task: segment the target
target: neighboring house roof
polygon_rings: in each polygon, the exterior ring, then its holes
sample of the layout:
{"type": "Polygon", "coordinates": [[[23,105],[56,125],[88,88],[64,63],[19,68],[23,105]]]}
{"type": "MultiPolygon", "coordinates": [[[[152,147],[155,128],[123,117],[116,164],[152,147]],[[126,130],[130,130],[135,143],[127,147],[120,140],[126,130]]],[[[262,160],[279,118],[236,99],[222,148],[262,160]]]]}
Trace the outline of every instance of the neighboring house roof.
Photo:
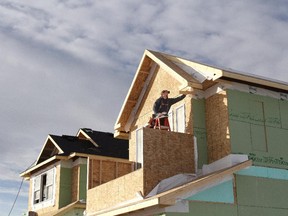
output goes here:
{"type": "Polygon", "coordinates": [[[226,178],[232,175],[236,172],[252,165],[252,161],[248,160],[229,167],[221,170],[216,171],[207,175],[195,179],[190,182],[185,184],[148,198],[132,202],[121,206],[117,206],[97,212],[90,215],[99,215],[103,216],[114,215],[120,215],[129,213],[129,215],[148,215],[165,211],[165,207],[173,206],[180,200],[184,200],[192,194],[198,193],[202,189],[221,181],[226,178]],[[148,212],[150,208],[152,212],[148,212]],[[136,212],[140,210],[142,212],[136,212]]]}
{"type": "Polygon", "coordinates": [[[89,129],[84,128],[79,130],[77,136],[72,136],[64,135],[60,136],[56,135],[48,135],[48,136],[45,142],[35,163],[24,171],[21,175],[27,177],[31,171],[38,169],[43,165],[51,163],[56,160],[68,159],[75,156],[88,157],[94,156],[98,157],[102,157],[102,159],[109,158],[113,158],[116,160],[125,160],[129,158],[128,148],[129,144],[127,140],[122,140],[114,138],[112,133],[96,131],[89,129]]]}
{"type": "Polygon", "coordinates": [[[84,140],[79,138],[75,136],[70,136],[64,135],[60,136],[54,135],[50,135],[50,136],[53,140],[59,147],[62,151],[62,153],[58,155],[68,155],[74,152],[79,153],[91,154],[102,155],[100,150],[92,143],[88,140],[84,140]]]}
{"type": "Polygon", "coordinates": [[[112,133],[106,132],[95,131],[91,129],[83,128],[78,132],[78,136],[81,132],[85,137],[89,139],[89,138],[96,144],[97,148],[100,152],[99,154],[103,156],[114,157],[120,158],[127,159],[129,158],[129,154],[128,147],[129,149],[129,144],[128,140],[118,139],[114,138],[114,136],[112,133]]]}
{"type": "Polygon", "coordinates": [[[35,165],[36,165],[50,158],[55,155],[66,156],[72,153],[73,152],[91,154],[95,154],[99,153],[99,152],[95,146],[88,140],[81,139],[75,136],[69,136],[65,135],[61,136],[53,135],[48,135],[47,139],[46,140],[38,157],[35,165]]]}
{"type": "Polygon", "coordinates": [[[179,90],[181,91],[194,90],[205,90],[221,81],[229,81],[247,84],[276,91],[288,93],[288,83],[283,82],[266,78],[221,67],[213,66],[185,59],[175,56],[149,50],[145,50],[141,61],[139,65],[130,88],[115,124],[115,137],[120,137],[127,138],[127,132],[128,132],[142,101],[147,93],[148,86],[152,79],[154,71],[159,67],[163,68],[168,73],[178,80],[182,85],[179,90]]]}

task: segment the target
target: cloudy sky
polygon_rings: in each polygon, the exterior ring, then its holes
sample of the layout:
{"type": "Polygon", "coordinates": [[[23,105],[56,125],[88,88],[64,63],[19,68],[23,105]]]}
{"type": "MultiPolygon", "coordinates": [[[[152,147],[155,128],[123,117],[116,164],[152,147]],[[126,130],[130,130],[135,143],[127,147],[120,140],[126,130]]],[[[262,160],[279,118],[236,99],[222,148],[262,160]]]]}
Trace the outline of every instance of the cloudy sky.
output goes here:
{"type": "MultiPolygon", "coordinates": [[[[3,215],[8,215],[21,180],[18,174],[35,161],[48,134],[60,135],[64,134],[75,135],[80,127],[87,127],[103,131],[113,131],[113,127],[135,72],[145,49],[160,51],[198,61],[226,67],[279,80],[288,81],[288,41],[288,0],[213,0],[209,1],[195,0],[149,0],[145,1],[125,0],[107,0],[103,1],[85,0],[46,0],[42,1],[28,0],[0,0],[0,102],[0,147],[0,208],[3,215]]],[[[20,215],[27,207],[28,185],[25,183],[11,215],[20,215]]]]}

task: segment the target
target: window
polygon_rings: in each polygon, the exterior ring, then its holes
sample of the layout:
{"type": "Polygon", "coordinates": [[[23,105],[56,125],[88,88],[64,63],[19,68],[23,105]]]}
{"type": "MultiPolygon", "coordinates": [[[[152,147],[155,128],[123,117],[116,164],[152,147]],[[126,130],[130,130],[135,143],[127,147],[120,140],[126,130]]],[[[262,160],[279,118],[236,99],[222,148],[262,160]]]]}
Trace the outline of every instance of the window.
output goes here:
{"type": "Polygon", "coordinates": [[[51,200],[53,200],[54,194],[54,172],[55,168],[51,169],[46,172],[39,175],[34,178],[33,199],[33,204],[36,204],[51,200]]]}
{"type": "Polygon", "coordinates": [[[186,133],[185,132],[185,106],[184,104],[182,105],[177,108],[176,109],[176,132],[186,133]]]}

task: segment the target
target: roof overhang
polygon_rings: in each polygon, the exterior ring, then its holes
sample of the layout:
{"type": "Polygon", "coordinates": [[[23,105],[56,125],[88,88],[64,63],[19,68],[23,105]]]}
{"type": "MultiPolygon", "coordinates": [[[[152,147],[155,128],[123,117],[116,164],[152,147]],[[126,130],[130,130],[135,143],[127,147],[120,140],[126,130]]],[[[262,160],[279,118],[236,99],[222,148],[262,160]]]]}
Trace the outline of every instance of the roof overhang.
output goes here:
{"type": "Polygon", "coordinates": [[[63,151],[58,145],[52,138],[49,134],[48,137],[47,137],[43,146],[40,152],[39,156],[38,156],[36,161],[35,164],[38,164],[41,158],[41,156],[43,156],[45,149],[46,148],[48,147],[49,143],[52,143],[59,152],[59,154],[65,153],[63,151]]]}
{"type": "Polygon", "coordinates": [[[24,178],[29,179],[32,172],[37,170],[42,167],[46,165],[48,165],[53,162],[61,160],[68,160],[68,156],[62,156],[56,155],[36,165],[31,167],[24,171],[25,172],[20,173],[20,176],[24,178]]]}
{"type": "Polygon", "coordinates": [[[128,160],[129,159],[116,158],[112,157],[95,155],[90,154],[78,153],[74,152],[67,156],[56,155],[26,170],[21,173],[20,172],[20,176],[24,178],[29,179],[32,173],[38,170],[44,166],[46,166],[60,160],[69,160],[76,157],[77,158],[82,157],[80,158],[85,158],[96,159],[104,161],[111,161],[124,163],[133,164],[133,162],[128,160]]]}

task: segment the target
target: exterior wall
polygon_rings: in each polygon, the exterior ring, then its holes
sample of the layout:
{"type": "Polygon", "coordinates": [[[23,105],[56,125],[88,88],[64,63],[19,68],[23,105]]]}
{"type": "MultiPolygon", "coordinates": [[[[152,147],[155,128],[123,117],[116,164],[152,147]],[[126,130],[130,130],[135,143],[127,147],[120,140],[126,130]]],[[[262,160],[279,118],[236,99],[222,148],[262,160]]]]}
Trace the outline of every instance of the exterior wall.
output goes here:
{"type": "Polygon", "coordinates": [[[72,193],[72,170],[71,168],[61,167],[60,176],[60,180],[58,184],[56,185],[59,185],[60,189],[58,193],[59,195],[59,209],[71,203],[72,193]]]}
{"type": "MultiPolygon", "coordinates": [[[[167,89],[171,92],[168,96],[171,98],[179,96],[179,91],[183,83],[181,83],[160,67],[155,73],[154,77],[151,81],[151,85],[148,87],[147,94],[142,103],[137,114],[136,115],[136,119],[132,125],[131,130],[129,141],[129,161],[135,161],[135,152],[136,147],[134,146],[135,142],[135,137],[132,132],[139,128],[140,128],[147,124],[149,120],[153,113],[153,107],[154,103],[160,96],[160,94],[163,89],[167,89]]],[[[185,104],[186,120],[186,133],[193,134],[192,110],[192,100],[190,96],[187,96],[186,98],[170,107],[175,113],[175,108],[182,104],[185,104]]],[[[175,121],[175,117],[174,120],[175,121]]]]}
{"type": "Polygon", "coordinates": [[[118,178],[110,181],[97,187],[91,189],[87,191],[87,208],[86,210],[88,215],[99,210],[111,207],[122,202],[123,202],[137,198],[136,192],[143,191],[143,168],[118,178]]]}
{"type": "Polygon", "coordinates": [[[143,128],[143,158],[144,182],[145,184],[143,193],[145,196],[162,180],[180,173],[193,173],[195,172],[193,135],[180,133],[170,132],[159,130],[147,128],[143,128]]]}
{"type": "Polygon", "coordinates": [[[227,102],[227,96],[226,91],[222,91],[206,99],[206,120],[207,140],[208,162],[211,163],[226,156],[230,154],[231,152],[229,125],[228,111],[227,102]]]}
{"type": "Polygon", "coordinates": [[[33,195],[32,188],[33,182],[31,178],[30,177],[29,184],[29,189],[28,204],[28,211],[32,211],[32,204],[33,200],[32,202],[33,195]]]}
{"type": "MultiPolygon", "coordinates": [[[[179,91],[182,84],[173,77],[163,69],[159,68],[155,73],[154,77],[151,81],[152,84],[148,87],[148,93],[146,97],[143,101],[144,101],[139,110],[140,110],[136,117],[136,121],[134,123],[135,127],[137,128],[144,126],[149,120],[153,113],[153,107],[154,103],[160,96],[160,94],[163,89],[167,89],[171,92],[169,95],[170,99],[171,98],[179,96],[179,91]]],[[[190,110],[191,98],[187,97],[183,100],[179,102],[172,107],[176,107],[180,105],[178,104],[183,104],[183,101],[184,101],[188,111],[189,110],[190,110]]],[[[192,133],[192,129],[190,124],[187,124],[187,132],[192,133]]],[[[190,112],[191,111],[186,112],[188,113],[187,118],[191,117],[190,112]]],[[[132,130],[136,129],[132,127],[132,130]]],[[[188,122],[190,121],[185,121],[188,122]]]]}
{"type": "Polygon", "coordinates": [[[185,213],[180,213],[172,212],[163,214],[161,215],[174,216],[186,215],[209,216],[220,216],[224,215],[241,216],[251,216],[260,215],[267,216],[274,215],[281,216],[288,215],[288,208],[287,204],[288,196],[288,171],[283,169],[278,169],[263,167],[257,167],[254,166],[237,172],[234,176],[233,184],[231,185],[231,180],[213,187],[199,192],[191,197],[186,198],[186,200],[194,200],[189,202],[189,212],[185,213]],[[234,192],[235,200],[231,199],[229,195],[233,193],[233,185],[234,185],[234,192]]]}
{"type": "MultiPolygon", "coordinates": [[[[59,209],[68,205],[77,200],[82,199],[86,199],[87,171],[87,164],[80,164],[86,162],[86,159],[81,159],[76,160],[72,164],[72,160],[68,161],[62,161],[50,167],[56,166],[56,171],[55,194],[55,201],[53,206],[43,208],[34,210],[40,215],[52,215],[57,213],[59,209]]],[[[32,200],[32,180],[30,180],[29,199],[29,211],[33,211],[31,206],[32,200]]],[[[42,168],[45,170],[45,167],[42,168]]]]}
{"type": "Polygon", "coordinates": [[[229,122],[231,134],[231,145],[233,153],[239,153],[248,154],[250,159],[252,159],[255,165],[282,168],[288,169],[288,157],[286,153],[288,150],[287,139],[288,141],[288,101],[269,97],[232,90],[228,90],[228,100],[229,122]]]}
{"type": "Polygon", "coordinates": [[[72,174],[71,191],[72,189],[71,196],[71,202],[74,202],[78,200],[79,194],[79,186],[78,188],[79,183],[80,167],[81,166],[77,165],[72,168],[72,174]]]}
{"type": "MultiPolygon", "coordinates": [[[[58,211],[59,207],[59,198],[60,200],[59,194],[61,186],[60,185],[60,178],[61,168],[60,164],[57,164],[56,167],[56,175],[55,192],[55,201],[54,206],[52,206],[35,210],[39,216],[49,214],[53,215],[53,213],[58,211]]],[[[31,207],[32,200],[32,196],[29,199],[30,205],[30,209],[27,210],[32,211],[34,210],[31,207]]],[[[32,186],[32,183],[29,185],[32,186]]],[[[32,191],[31,190],[31,195],[32,195],[32,191]]],[[[44,167],[43,169],[45,169],[44,167]]]]}
{"type": "Polygon", "coordinates": [[[198,159],[198,168],[201,169],[203,165],[204,164],[208,164],[207,146],[207,142],[206,135],[207,137],[206,128],[205,108],[205,99],[194,99],[192,100],[193,110],[193,127],[194,135],[197,139],[198,159]]]}
{"type": "Polygon", "coordinates": [[[143,128],[143,161],[144,165],[143,168],[101,185],[92,189],[88,190],[87,197],[87,209],[88,215],[99,210],[111,207],[122,202],[128,201],[137,197],[136,194],[139,190],[145,197],[161,180],[180,173],[192,173],[195,171],[194,162],[194,156],[193,135],[181,133],[170,132],[147,128],[143,128]]]}
{"type": "Polygon", "coordinates": [[[128,163],[123,162],[111,161],[105,161],[97,159],[89,159],[89,184],[88,188],[90,189],[98,186],[105,183],[132,172],[133,167],[133,163],[127,162],[128,163]]]}
{"type": "Polygon", "coordinates": [[[81,162],[84,163],[85,164],[75,164],[72,168],[71,172],[72,177],[71,182],[71,202],[74,202],[80,200],[86,200],[87,181],[87,164],[86,159],[77,159],[83,161],[78,161],[77,163],[81,162]]]}

